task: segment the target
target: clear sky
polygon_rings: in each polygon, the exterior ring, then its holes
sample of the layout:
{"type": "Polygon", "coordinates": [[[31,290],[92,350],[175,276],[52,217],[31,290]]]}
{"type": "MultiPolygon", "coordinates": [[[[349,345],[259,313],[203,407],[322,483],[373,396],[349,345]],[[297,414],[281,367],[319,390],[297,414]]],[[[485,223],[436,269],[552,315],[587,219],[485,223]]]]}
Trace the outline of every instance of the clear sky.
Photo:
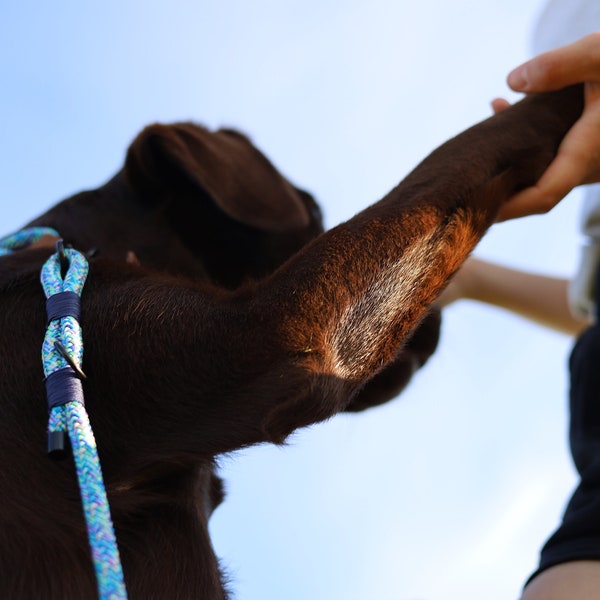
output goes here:
{"type": "MultiPolygon", "coordinates": [[[[211,126],[228,125],[244,130],[287,176],[316,195],[331,227],[381,197],[439,143],[490,114],[489,100],[507,93],[505,74],[528,56],[528,39],[541,0],[349,0],[345,3],[328,0],[203,0],[60,1],[4,0],[0,3],[0,74],[2,234],[11,232],[66,195],[104,183],[119,167],[130,139],[148,122],[192,119],[211,126]]],[[[221,460],[229,497],[211,520],[214,545],[230,575],[234,597],[240,600],[504,600],[514,598],[536,562],[538,548],[556,524],[575,479],[566,448],[566,363],[571,341],[498,311],[466,303],[447,310],[440,349],[402,398],[365,414],[339,417],[295,434],[286,448],[260,447],[221,460]]],[[[576,263],[578,198],[573,196],[551,214],[496,226],[477,249],[479,256],[522,267],[568,276],[576,263]]]]}

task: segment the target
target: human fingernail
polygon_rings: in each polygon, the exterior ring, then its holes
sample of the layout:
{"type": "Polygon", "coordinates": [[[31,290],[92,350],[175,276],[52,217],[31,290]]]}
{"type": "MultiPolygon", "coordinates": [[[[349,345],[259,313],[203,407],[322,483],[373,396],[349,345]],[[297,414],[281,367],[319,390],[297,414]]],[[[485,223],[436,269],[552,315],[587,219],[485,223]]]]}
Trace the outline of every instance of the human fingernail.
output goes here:
{"type": "Polygon", "coordinates": [[[509,73],[507,80],[509,86],[513,89],[517,91],[523,91],[528,87],[527,66],[523,65],[509,73]]]}

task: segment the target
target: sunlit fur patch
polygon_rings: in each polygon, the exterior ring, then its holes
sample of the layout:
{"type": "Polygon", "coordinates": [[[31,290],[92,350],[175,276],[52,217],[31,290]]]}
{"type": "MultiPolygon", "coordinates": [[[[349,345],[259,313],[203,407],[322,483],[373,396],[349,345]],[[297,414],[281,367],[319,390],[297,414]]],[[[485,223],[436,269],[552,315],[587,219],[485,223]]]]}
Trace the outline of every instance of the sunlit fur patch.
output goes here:
{"type": "Polygon", "coordinates": [[[458,220],[452,225],[447,225],[446,235],[441,236],[439,229],[434,229],[416,240],[395,260],[375,271],[366,286],[365,290],[343,309],[341,317],[334,325],[330,334],[331,346],[330,367],[335,375],[347,379],[359,378],[366,368],[372,368],[374,357],[383,360],[382,346],[390,342],[389,337],[408,332],[426,308],[425,302],[430,302],[433,295],[443,287],[447,279],[465,258],[475,242],[473,231],[458,220]]]}

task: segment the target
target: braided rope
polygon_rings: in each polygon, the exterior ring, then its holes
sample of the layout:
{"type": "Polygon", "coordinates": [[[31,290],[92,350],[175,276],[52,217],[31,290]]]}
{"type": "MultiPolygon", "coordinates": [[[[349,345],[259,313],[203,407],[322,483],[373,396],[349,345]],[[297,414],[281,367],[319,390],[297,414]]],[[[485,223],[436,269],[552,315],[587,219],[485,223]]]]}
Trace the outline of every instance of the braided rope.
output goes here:
{"type": "MultiPolygon", "coordinates": [[[[127,597],[117,544],[102,476],[95,440],[84,405],[79,398],[51,408],[48,426],[49,434],[67,431],[71,442],[90,545],[97,581],[100,600],[123,600],[127,597]]],[[[45,377],[60,370],[72,369],[69,363],[57,348],[57,342],[61,344],[75,364],[80,367],[83,355],[83,345],[80,325],[74,316],[63,316],[49,322],[42,348],[42,359],[45,377]]],[[[72,292],[80,296],[88,273],[88,262],[81,253],[67,248],[64,252],[70,264],[63,280],[58,252],[49,258],[42,268],[41,281],[46,298],[65,292],[72,292]]]]}
{"type": "Polygon", "coordinates": [[[45,227],[36,227],[32,228],[24,229],[13,234],[0,238],[0,256],[8,254],[21,248],[24,248],[34,243],[46,235],[50,235],[58,237],[58,233],[53,229],[45,227]]]}
{"type": "MultiPolygon", "coordinates": [[[[48,426],[48,434],[68,432],[76,469],[100,600],[126,600],[127,596],[117,544],[102,476],[95,440],[83,402],[83,394],[71,393],[72,388],[79,392],[82,384],[77,380],[77,385],[71,384],[68,400],[51,407],[48,426]]],[[[76,373],[70,363],[79,369],[83,356],[83,345],[79,321],[73,316],[67,315],[54,318],[49,322],[42,348],[42,361],[46,378],[60,371],[76,373]],[[59,348],[68,355],[69,361],[61,353],[59,348]]],[[[61,269],[61,259],[58,252],[51,256],[43,266],[41,274],[41,282],[47,299],[64,292],[70,292],[80,297],[88,272],[88,262],[82,254],[72,249],[64,249],[64,255],[68,262],[68,268],[63,280],[61,269]]],[[[0,257],[31,245],[47,234],[59,237],[57,232],[50,228],[39,227],[26,229],[0,239],[0,257]]]]}

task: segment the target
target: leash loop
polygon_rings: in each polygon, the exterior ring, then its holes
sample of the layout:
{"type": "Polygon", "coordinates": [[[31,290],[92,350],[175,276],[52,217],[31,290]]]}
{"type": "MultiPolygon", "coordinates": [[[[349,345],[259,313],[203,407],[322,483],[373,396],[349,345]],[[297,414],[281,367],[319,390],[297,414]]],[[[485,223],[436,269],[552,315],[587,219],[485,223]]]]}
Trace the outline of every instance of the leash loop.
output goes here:
{"type": "Polygon", "coordinates": [[[88,273],[88,262],[80,252],[65,247],[61,239],[57,244],[57,252],[48,259],[42,268],[40,278],[47,301],[48,326],[42,348],[42,359],[46,381],[49,412],[48,435],[48,447],[51,454],[65,454],[67,432],[75,464],[89,540],[97,581],[100,600],[123,600],[127,598],[120,558],[104,484],[94,436],[84,404],[81,380],[82,373],[83,345],[80,323],[80,298],[88,273]]]}

